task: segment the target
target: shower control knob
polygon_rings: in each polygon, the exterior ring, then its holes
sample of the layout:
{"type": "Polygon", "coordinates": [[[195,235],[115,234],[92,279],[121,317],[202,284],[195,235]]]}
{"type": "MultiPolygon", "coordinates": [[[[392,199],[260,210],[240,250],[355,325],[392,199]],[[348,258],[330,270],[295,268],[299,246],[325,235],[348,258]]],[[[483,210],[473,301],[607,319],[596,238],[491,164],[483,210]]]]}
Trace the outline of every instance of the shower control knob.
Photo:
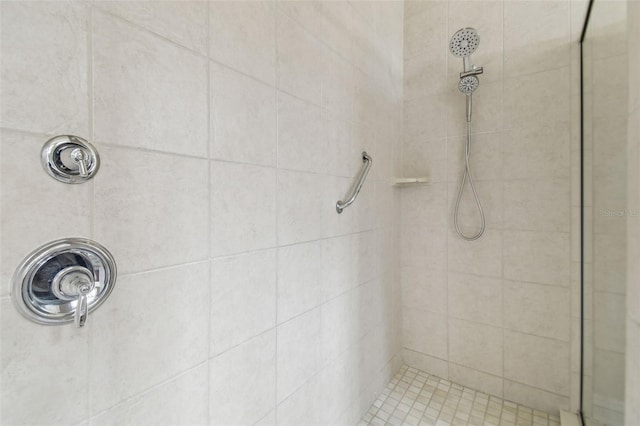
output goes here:
{"type": "Polygon", "coordinates": [[[81,148],[76,148],[71,151],[71,156],[72,160],[78,164],[79,172],[79,176],[84,178],[88,177],[88,169],[89,165],[88,156],[85,151],[81,148]]]}
{"type": "Polygon", "coordinates": [[[37,249],[25,258],[13,275],[11,295],[15,306],[24,317],[39,324],[52,325],[75,323],[77,327],[83,327],[87,321],[88,315],[100,306],[108,297],[114,287],[117,274],[115,260],[107,249],[94,241],[80,238],[68,238],[50,242],[37,249]]]}
{"type": "Polygon", "coordinates": [[[85,182],[93,177],[97,172],[99,168],[100,162],[99,156],[94,146],[84,139],[80,137],[72,135],[60,135],[48,140],[43,146],[41,156],[42,165],[49,175],[60,182],[71,184],[76,184],[85,182]]]}

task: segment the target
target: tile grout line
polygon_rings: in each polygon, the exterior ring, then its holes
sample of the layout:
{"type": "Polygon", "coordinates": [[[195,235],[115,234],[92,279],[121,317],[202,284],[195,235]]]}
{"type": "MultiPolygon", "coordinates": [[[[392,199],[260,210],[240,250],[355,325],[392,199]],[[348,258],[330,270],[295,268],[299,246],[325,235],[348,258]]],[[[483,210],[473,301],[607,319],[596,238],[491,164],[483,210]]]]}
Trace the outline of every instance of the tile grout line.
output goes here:
{"type": "MultiPolygon", "coordinates": [[[[94,114],[93,61],[93,48],[94,4],[87,5],[88,13],[86,25],[87,27],[87,82],[88,122],[90,143],[93,143],[95,137],[94,114]]],[[[87,335],[87,389],[86,393],[87,397],[87,423],[91,425],[93,418],[93,410],[92,397],[95,390],[91,385],[93,376],[92,371],[91,354],[91,350],[93,346],[93,333],[91,331],[94,325],[92,320],[87,335]]],[[[91,238],[95,240],[95,229],[96,197],[95,180],[92,178],[89,184],[90,200],[89,214],[90,220],[90,228],[89,233],[91,238]]]]}
{"type": "Polygon", "coordinates": [[[207,164],[207,186],[209,199],[208,206],[207,231],[208,239],[208,266],[207,270],[208,282],[208,331],[206,360],[207,366],[207,421],[211,424],[212,414],[211,391],[211,351],[212,329],[212,282],[213,276],[212,272],[213,262],[211,259],[213,239],[212,210],[213,199],[212,176],[211,148],[213,135],[211,130],[212,124],[211,118],[212,114],[211,101],[212,93],[211,80],[212,76],[210,56],[211,32],[210,12],[211,6],[210,2],[207,2],[206,13],[206,41],[205,45],[207,60],[206,68],[207,72],[206,80],[207,92],[207,147],[206,145],[208,163],[207,164]]]}
{"type": "MultiPolygon", "coordinates": [[[[275,272],[274,315],[274,344],[275,348],[274,361],[274,399],[273,403],[274,419],[275,426],[278,424],[278,409],[279,405],[278,384],[279,371],[278,366],[279,342],[278,336],[279,326],[278,310],[279,278],[280,240],[278,222],[279,214],[278,214],[281,202],[279,195],[280,175],[280,164],[279,160],[280,156],[280,128],[279,124],[280,116],[280,109],[279,78],[280,78],[278,33],[280,22],[278,12],[278,4],[273,4],[273,25],[274,71],[273,91],[275,111],[275,147],[276,149],[275,158],[275,243],[276,247],[275,252],[275,272]]],[[[286,401],[286,397],[282,402],[286,401]]]]}

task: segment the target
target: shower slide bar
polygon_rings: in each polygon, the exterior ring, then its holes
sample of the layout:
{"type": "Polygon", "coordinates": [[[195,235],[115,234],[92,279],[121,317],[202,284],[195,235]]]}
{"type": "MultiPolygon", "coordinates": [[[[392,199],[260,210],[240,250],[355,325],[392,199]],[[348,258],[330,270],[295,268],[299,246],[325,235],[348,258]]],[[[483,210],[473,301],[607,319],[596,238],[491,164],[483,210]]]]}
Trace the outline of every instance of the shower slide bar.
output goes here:
{"type": "Polygon", "coordinates": [[[366,151],[362,152],[363,165],[361,169],[360,173],[356,182],[352,187],[351,192],[346,201],[341,201],[339,200],[336,204],[336,210],[338,214],[341,214],[345,208],[349,207],[356,199],[362,187],[370,169],[372,165],[372,158],[368,155],[366,151]]]}

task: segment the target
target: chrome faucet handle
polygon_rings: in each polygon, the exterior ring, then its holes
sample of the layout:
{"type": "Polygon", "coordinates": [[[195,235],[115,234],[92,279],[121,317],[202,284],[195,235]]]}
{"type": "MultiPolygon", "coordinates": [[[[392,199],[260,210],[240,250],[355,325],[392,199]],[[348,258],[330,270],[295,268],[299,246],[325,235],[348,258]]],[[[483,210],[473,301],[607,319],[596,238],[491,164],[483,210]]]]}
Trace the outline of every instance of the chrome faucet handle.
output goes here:
{"type": "Polygon", "coordinates": [[[87,141],[79,136],[69,135],[60,135],[48,140],[44,145],[41,152],[41,159],[43,167],[50,176],[61,182],[71,184],[77,184],[85,182],[93,177],[98,172],[100,161],[98,153],[95,147],[87,141]]]}
{"type": "Polygon", "coordinates": [[[74,317],[74,322],[77,327],[84,327],[88,316],[88,295],[92,292],[95,287],[95,282],[93,273],[88,269],[83,266],[75,265],[63,269],[56,274],[52,280],[52,293],[60,300],[72,302],[76,302],[74,317]]]}
{"type": "Polygon", "coordinates": [[[71,158],[78,166],[79,172],[79,176],[84,178],[88,177],[89,173],[88,171],[89,167],[89,163],[88,156],[87,152],[83,149],[78,147],[73,149],[70,154],[71,158]]]}
{"type": "Polygon", "coordinates": [[[75,312],[74,319],[75,325],[79,328],[84,326],[86,322],[88,314],[88,306],[87,297],[91,290],[91,286],[87,283],[83,283],[78,288],[78,293],[77,304],[75,312]]]}

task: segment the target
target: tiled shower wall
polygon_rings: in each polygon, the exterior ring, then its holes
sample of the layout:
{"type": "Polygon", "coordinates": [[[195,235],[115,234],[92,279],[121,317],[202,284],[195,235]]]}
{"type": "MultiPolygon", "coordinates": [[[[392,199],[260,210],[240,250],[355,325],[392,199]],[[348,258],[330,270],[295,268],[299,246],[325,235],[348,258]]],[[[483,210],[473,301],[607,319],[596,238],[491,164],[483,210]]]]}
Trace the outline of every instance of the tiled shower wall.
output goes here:
{"type": "Polygon", "coordinates": [[[640,2],[628,1],[627,18],[627,49],[629,83],[628,98],[628,152],[629,158],[627,170],[628,174],[627,189],[629,208],[636,215],[628,216],[627,229],[628,259],[636,260],[627,263],[627,284],[626,295],[627,299],[626,332],[626,368],[627,374],[625,378],[625,425],[630,426],[640,424],[640,266],[637,261],[640,257],[640,205],[640,85],[636,75],[640,62],[640,51],[637,47],[637,42],[640,38],[640,2]]]}
{"type": "Polygon", "coordinates": [[[394,221],[399,203],[390,185],[401,130],[403,6],[401,2],[2,2],[2,162],[1,351],[3,424],[111,424],[115,423],[194,424],[354,424],[400,365],[400,298],[394,221]],[[86,328],[36,326],[19,316],[8,295],[11,275],[22,258],[43,243],[66,236],[90,237],[110,248],[118,263],[119,279],[111,298],[90,317],[86,328]],[[48,177],[39,163],[42,144],[55,134],[75,134],[93,141],[101,155],[102,167],[93,181],[80,185],[64,185],[48,177]],[[362,163],[360,154],[366,148],[375,163],[358,201],[339,217],[334,202],[345,195],[362,163]]]}
{"type": "MultiPolygon", "coordinates": [[[[427,176],[431,184],[401,190],[401,263],[403,318],[403,355],[407,364],[484,392],[554,413],[560,408],[577,410],[579,398],[579,291],[579,61],[577,40],[582,26],[586,2],[490,1],[452,1],[435,2],[405,1],[403,141],[401,163],[404,176],[427,176]],[[465,97],[456,89],[463,60],[448,53],[449,38],[462,27],[474,27],[479,31],[480,45],[472,57],[476,65],[485,67],[473,99],[472,170],[488,224],[484,235],[475,242],[462,241],[453,230],[452,213],[463,168],[465,133],[465,97]]],[[[467,183],[461,205],[462,230],[472,234],[478,227],[477,210],[467,183]]]]}

